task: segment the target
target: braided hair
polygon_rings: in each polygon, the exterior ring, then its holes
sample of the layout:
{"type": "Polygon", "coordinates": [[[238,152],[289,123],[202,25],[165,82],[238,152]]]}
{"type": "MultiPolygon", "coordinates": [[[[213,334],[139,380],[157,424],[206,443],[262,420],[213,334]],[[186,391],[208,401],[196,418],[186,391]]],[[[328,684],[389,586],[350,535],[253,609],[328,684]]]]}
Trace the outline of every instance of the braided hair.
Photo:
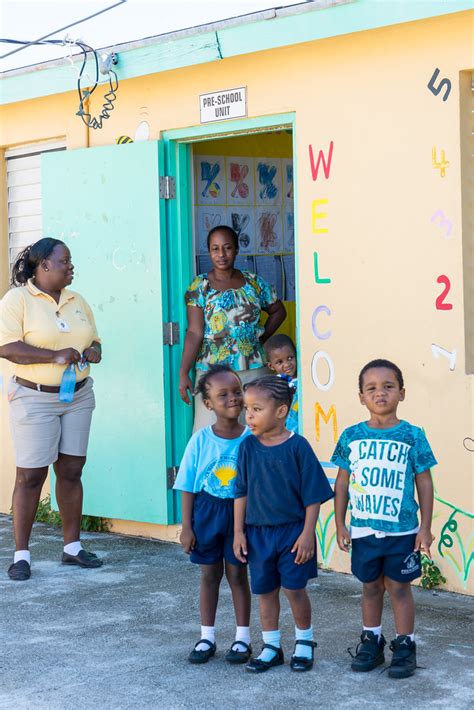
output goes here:
{"type": "Polygon", "coordinates": [[[265,391],[269,397],[273,399],[280,404],[284,404],[290,409],[294,394],[295,387],[291,382],[291,378],[284,375],[267,375],[247,383],[244,387],[244,391],[247,392],[250,388],[265,391]]]}
{"type": "Polygon", "coordinates": [[[238,375],[229,365],[223,364],[215,364],[210,366],[203,376],[200,378],[195,390],[195,394],[201,394],[203,399],[209,399],[209,383],[214,376],[221,373],[230,373],[234,375],[240,383],[240,379],[238,375]]]}
{"type": "Polygon", "coordinates": [[[11,286],[18,286],[26,284],[29,279],[33,277],[37,268],[43,260],[47,259],[58,245],[66,246],[63,242],[57,239],[46,237],[27,247],[18,255],[12,267],[11,286]]]}

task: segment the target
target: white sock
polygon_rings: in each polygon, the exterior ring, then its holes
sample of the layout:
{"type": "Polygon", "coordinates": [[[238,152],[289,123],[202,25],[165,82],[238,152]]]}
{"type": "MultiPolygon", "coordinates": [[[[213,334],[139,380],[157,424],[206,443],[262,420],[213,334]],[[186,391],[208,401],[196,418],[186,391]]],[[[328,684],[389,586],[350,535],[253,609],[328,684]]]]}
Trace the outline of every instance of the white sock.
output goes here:
{"type": "Polygon", "coordinates": [[[82,549],[82,545],[80,541],[76,541],[68,544],[64,546],[64,552],[71,555],[76,556],[80,551],[82,549]]]}
{"type": "MultiPolygon", "coordinates": [[[[241,641],[250,646],[251,637],[250,639],[250,628],[248,627],[236,626],[235,642],[241,641]]],[[[247,650],[244,646],[239,644],[240,645],[234,649],[240,651],[245,651],[247,650]]]]}
{"type": "Polygon", "coordinates": [[[301,657],[311,659],[313,653],[313,649],[306,645],[298,644],[298,640],[313,641],[314,638],[312,625],[307,629],[300,629],[295,625],[295,634],[296,642],[294,656],[301,657]]]}
{"type": "MultiPolygon", "coordinates": [[[[215,626],[201,626],[201,639],[205,639],[211,642],[211,643],[215,643],[215,626]]],[[[199,644],[196,646],[196,650],[201,651],[205,651],[209,650],[209,646],[206,644],[199,644]]]]}
{"type": "Polygon", "coordinates": [[[382,625],[375,627],[369,627],[363,626],[363,630],[366,631],[370,631],[374,633],[374,635],[378,636],[379,641],[382,634],[382,625]]]}
{"type": "MultiPolygon", "coordinates": [[[[410,634],[403,634],[405,636],[409,637],[412,642],[414,641],[414,633],[410,634]]],[[[397,633],[396,636],[398,638],[403,635],[397,633]]]]}
{"type": "Polygon", "coordinates": [[[24,560],[29,564],[31,564],[31,560],[30,551],[28,550],[19,550],[14,552],[14,563],[16,563],[22,560],[24,560]]]}
{"type": "MultiPolygon", "coordinates": [[[[271,631],[263,631],[262,636],[264,644],[270,644],[280,649],[281,645],[281,633],[279,629],[271,631]]],[[[275,656],[275,652],[270,649],[263,649],[261,653],[259,654],[258,659],[262,660],[266,662],[270,662],[275,656]]]]}

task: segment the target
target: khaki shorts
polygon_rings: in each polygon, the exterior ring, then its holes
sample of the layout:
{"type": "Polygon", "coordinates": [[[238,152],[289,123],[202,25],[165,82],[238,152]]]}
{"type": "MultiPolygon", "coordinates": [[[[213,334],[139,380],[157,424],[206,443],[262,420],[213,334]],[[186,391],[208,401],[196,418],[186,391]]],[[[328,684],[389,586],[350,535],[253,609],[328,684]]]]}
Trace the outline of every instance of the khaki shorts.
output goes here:
{"type": "Polygon", "coordinates": [[[86,456],[92,415],[95,405],[95,399],[93,389],[93,380],[89,377],[87,383],[75,393],[73,401],[69,403],[59,402],[57,393],[47,393],[24,387],[11,379],[8,389],[8,397],[10,404],[10,419],[13,442],[16,454],[16,466],[23,468],[40,468],[54,463],[58,458],[59,453],[77,456],[86,456]]]}
{"type": "MultiPolygon", "coordinates": [[[[216,420],[214,412],[208,409],[205,405],[201,395],[197,394],[194,399],[194,416],[193,433],[204,427],[215,424],[216,420]]],[[[264,367],[240,371],[236,372],[242,383],[244,385],[251,381],[272,373],[265,365],[264,367]]],[[[196,374],[195,388],[206,371],[198,370],[196,374]]],[[[240,423],[245,425],[245,410],[243,410],[239,418],[240,423]]]]}

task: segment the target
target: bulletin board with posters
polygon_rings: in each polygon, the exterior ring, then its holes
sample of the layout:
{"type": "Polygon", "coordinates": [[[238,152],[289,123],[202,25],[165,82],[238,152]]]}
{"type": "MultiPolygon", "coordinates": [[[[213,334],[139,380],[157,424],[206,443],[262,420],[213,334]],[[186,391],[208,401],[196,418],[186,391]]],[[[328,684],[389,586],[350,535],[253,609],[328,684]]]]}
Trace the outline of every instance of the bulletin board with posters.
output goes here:
{"type": "Polygon", "coordinates": [[[194,221],[196,273],[206,273],[211,267],[207,246],[207,237],[209,230],[220,224],[230,225],[239,236],[239,254],[236,261],[236,268],[256,273],[275,287],[278,297],[287,304],[288,319],[282,330],[294,338],[295,334],[294,312],[295,290],[293,167],[291,151],[291,136],[267,134],[263,136],[251,136],[215,141],[220,145],[212,147],[213,141],[200,144],[194,149],[194,221]],[[211,147],[220,149],[219,154],[215,154],[211,147]],[[256,154],[260,147],[261,155],[256,154]]]}

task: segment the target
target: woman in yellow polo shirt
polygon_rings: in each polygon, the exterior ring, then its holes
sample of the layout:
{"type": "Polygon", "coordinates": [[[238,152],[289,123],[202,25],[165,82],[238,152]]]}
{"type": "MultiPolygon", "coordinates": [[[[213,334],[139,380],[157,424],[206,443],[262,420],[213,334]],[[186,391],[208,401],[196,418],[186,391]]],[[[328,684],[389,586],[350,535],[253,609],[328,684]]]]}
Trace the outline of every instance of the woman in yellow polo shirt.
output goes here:
{"type": "Polygon", "coordinates": [[[11,579],[19,581],[28,579],[31,575],[29,540],[42,488],[48,472],[48,465],[53,464],[56,477],[56,496],[63,524],[64,538],[63,564],[72,564],[84,567],[100,567],[103,563],[96,555],[83,549],[80,540],[80,526],[83,494],[81,476],[85,462],[92,414],[95,404],[92,381],[89,375],[89,363],[100,363],[101,347],[91,309],[79,294],[66,288],[72,283],[74,270],[69,249],[58,239],[44,238],[22,251],[12,268],[12,288],[0,302],[0,356],[14,363],[14,375],[9,385],[10,421],[17,463],[16,480],[13,495],[13,522],[16,550],[13,563],[7,571],[11,579]],[[64,370],[71,364],[75,365],[77,379],[72,403],[62,402],[57,399],[64,370]]]}

